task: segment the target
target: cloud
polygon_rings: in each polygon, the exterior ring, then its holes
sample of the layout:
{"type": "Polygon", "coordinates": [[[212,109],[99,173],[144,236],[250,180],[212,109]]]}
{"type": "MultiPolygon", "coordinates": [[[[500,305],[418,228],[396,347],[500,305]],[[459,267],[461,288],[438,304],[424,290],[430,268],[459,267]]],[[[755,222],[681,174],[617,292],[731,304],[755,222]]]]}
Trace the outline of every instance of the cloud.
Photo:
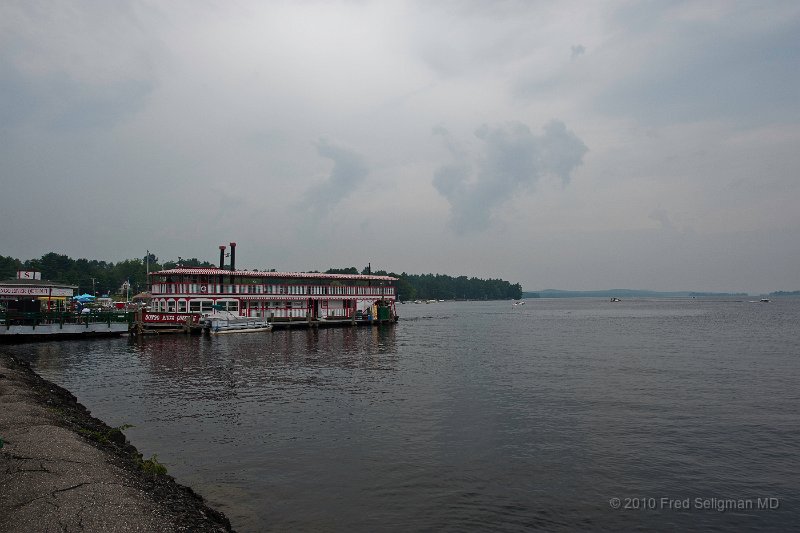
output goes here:
{"type": "Polygon", "coordinates": [[[34,2],[8,2],[0,5],[0,91],[4,96],[0,102],[0,128],[10,131],[18,127],[39,127],[46,131],[57,129],[68,131],[74,136],[74,130],[86,128],[109,128],[143,109],[156,84],[153,64],[157,46],[153,34],[144,28],[136,9],[124,2],[93,5],[52,5],[34,2]]]}
{"type": "Polygon", "coordinates": [[[340,202],[354,191],[356,187],[364,181],[369,173],[367,166],[360,155],[351,149],[335,144],[329,140],[323,138],[316,143],[317,151],[320,156],[333,161],[333,167],[330,173],[324,181],[309,188],[306,192],[304,199],[304,206],[320,218],[329,212],[340,202]]]}
{"type": "Polygon", "coordinates": [[[473,172],[469,154],[458,147],[448,132],[442,128],[435,129],[433,134],[442,136],[446,146],[456,161],[452,164],[443,166],[435,171],[432,183],[439,193],[447,199],[451,206],[451,224],[454,230],[460,234],[485,230],[489,227],[492,217],[498,209],[515,195],[531,190],[543,175],[553,175],[561,178],[563,185],[568,184],[572,171],[582,163],[583,156],[588,150],[585,144],[560,121],[554,120],[545,126],[543,135],[535,135],[526,124],[516,122],[494,127],[483,125],[474,134],[483,144],[483,153],[476,165],[477,171],[472,179],[473,172]]]}
{"type": "Polygon", "coordinates": [[[674,232],[676,229],[670,218],[668,213],[663,209],[659,208],[654,210],[650,213],[649,218],[655,221],[660,223],[662,229],[669,231],[674,232]]]}
{"type": "Polygon", "coordinates": [[[53,75],[46,78],[31,77],[16,71],[11,67],[5,69],[0,60],[0,87],[6,96],[0,103],[0,128],[7,130],[20,126],[38,126],[47,131],[51,129],[74,132],[86,128],[110,128],[142,109],[152,89],[152,83],[142,80],[126,80],[103,86],[81,83],[62,75],[53,75]]]}
{"type": "Polygon", "coordinates": [[[722,2],[713,9],[706,3],[709,13],[693,13],[694,4],[654,4],[632,3],[614,14],[616,26],[626,32],[625,40],[610,41],[597,61],[615,76],[593,98],[595,109],[610,114],[632,117],[643,123],[659,126],[679,122],[695,122],[701,120],[724,120],[757,126],[772,121],[796,121],[799,117],[796,96],[800,90],[800,70],[786,67],[800,52],[800,42],[797,37],[800,14],[796,3],[740,4],[722,2]]]}
{"type": "MultiPolygon", "coordinates": [[[[113,260],[144,254],[145,249],[215,260],[214,243],[236,240],[253,265],[303,269],[370,261],[410,272],[442,272],[506,278],[540,287],[611,286],[617,278],[647,283],[653,271],[664,288],[698,284],[698,273],[665,267],[663,250],[692,241],[692,227],[705,246],[717,236],[735,247],[743,285],[793,289],[800,236],[800,149],[800,68],[800,2],[632,2],[550,3],[523,1],[467,2],[140,2],[8,0],[0,4],[0,180],[14,190],[0,196],[0,226],[12,227],[25,218],[25,230],[3,234],[3,254],[28,259],[50,251],[113,260]],[[604,251],[607,268],[588,280],[581,271],[588,247],[604,251]],[[634,262],[618,263],[621,247],[652,241],[634,262]],[[72,206],[89,202],[93,207],[77,217],[72,206]],[[779,254],[775,259],[763,250],[765,241],[779,254]]],[[[732,263],[728,246],[717,246],[703,257],[709,280],[732,263]]],[[[672,256],[695,258],[702,245],[672,256]]]]}

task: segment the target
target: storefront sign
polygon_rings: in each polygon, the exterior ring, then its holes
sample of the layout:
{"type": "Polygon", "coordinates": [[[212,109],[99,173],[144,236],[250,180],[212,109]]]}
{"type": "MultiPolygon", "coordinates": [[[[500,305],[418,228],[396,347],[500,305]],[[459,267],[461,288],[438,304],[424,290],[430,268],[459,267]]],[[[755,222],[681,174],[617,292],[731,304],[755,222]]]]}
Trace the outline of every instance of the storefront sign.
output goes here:
{"type": "Polygon", "coordinates": [[[50,288],[32,287],[9,287],[0,287],[0,295],[23,296],[48,296],[50,292],[50,288]]]}
{"type": "Polygon", "coordinates": [[[32,297],[51,296],[73,296],[73,289],[42,287],[29,287],[7,286],[0,286],[0,295],[7,296],[28,296],[32,297]]]}

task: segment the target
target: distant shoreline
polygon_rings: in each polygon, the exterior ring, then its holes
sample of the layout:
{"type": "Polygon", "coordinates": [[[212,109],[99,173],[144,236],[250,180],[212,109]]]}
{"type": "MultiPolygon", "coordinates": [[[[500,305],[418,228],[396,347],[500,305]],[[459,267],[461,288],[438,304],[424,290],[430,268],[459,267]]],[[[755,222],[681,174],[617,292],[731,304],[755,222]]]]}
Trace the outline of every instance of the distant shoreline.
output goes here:
{"type": "Polygon", "coordinates": [[[752,295],[744,292],[731,293],[727,292],[676,291],[661,291],[626,289],[615,289],[588,291],[577,291],[550,289],[536,291],[523,291],[522,298],[609,298],[613,297],[622,298],[738,298],[747,298],[755,296],[768,296],[773,298],[790,297],[800,297],[800,291],[778,291],[767,294],[752,295]]]}

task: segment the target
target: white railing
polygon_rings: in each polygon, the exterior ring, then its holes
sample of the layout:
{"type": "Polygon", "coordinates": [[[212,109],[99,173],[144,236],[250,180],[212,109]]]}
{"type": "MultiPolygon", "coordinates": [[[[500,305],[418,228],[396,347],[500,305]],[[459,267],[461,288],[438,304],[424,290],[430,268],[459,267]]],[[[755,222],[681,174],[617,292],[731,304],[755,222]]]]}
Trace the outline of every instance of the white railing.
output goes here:
{"type": "Polygon", "coordinates": [[[395,286],[348,286],[314,285],[274,284],[221,284],[177,283],[154,283],[151,289],[153,295],[180,294],[205,295],[216,294],[232,295],[236,294],[248,295],[324,296],[329,295],[352,296],[382,296],[391,297],[395,295],[395,286]]]}

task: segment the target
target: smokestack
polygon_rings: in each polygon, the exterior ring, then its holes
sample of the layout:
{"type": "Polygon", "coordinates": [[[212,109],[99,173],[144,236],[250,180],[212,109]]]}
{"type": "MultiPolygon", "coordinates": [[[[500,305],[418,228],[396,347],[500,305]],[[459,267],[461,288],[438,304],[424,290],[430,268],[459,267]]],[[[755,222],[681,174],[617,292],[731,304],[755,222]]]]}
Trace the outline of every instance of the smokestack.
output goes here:
{"type": "Polygon", "coordinates": [[[222,245],[219,246],[220,252],[220,259],[219,268],[222,269],[224,268],[224,259],[226,246],[222,245]]]}
{"type": "Polygon", "coordinates": [[[233,271],[235,270],[235,253],[236,243],[232,242],[228,244],[230,244],[231,252],[231,259],[230,270],[233,271]]]}

